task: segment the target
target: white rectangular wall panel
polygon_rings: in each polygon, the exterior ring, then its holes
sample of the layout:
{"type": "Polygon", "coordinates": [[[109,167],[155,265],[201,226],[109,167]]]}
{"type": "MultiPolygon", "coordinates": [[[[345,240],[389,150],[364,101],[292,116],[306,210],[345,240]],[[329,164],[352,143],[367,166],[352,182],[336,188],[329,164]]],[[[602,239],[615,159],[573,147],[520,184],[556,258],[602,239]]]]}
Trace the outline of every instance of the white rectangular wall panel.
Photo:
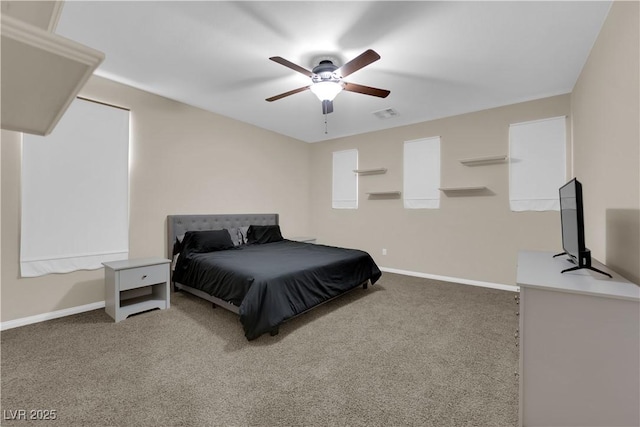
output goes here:
{"type": "Polygon", "coordinates": [[[509,135],[509,174],[509,184],[510,206],[512,211],[536,211],[559,210],[559,188],[566,183],[566,116],[509,125],[509,135]]]}
{"type": "Polygon", "coordinates": [[[352,149],[350,150],[338,151],[333,153],[333,171],[332,194],[332,207],[335,209],[357,209],[358,205],[358,174],[353,171],[358,169],[358,150],[352,149]]]}
{"type": "Polygon", "coordinates": [[[92,102],[75,99],[53,132],[45,137],[25,134],[23,138],[22,175],[22,211],[20,257],[22,277],[40,276],[51,273],[64,273],[77,270],[102,268],[102,262],[128,259],[128,189],[129,111],[92,102]]]}
{"type": "Polygon", "coordinates": [[[408,209],[439,209],[440,199],[440,136],[428,138],[409,141],[404,142],[404,151],[403,155],[404,162],[403,185],[404,207],[408,209]]]}

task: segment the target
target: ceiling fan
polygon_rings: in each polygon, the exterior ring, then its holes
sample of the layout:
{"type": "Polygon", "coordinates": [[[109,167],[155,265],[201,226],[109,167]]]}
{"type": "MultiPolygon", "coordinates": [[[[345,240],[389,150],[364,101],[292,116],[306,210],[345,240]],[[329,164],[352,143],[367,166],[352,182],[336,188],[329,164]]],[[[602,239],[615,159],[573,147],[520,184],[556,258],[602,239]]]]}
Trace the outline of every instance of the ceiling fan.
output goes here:
{"type": "Polygon", "coordinates": [[[281,57],[270,57],[269,59],[311,78],[312,82],[310,85],[295,89],[266,99],[266,101],[271,102],[309,89],[315,94],[322,103],[322,110],[324,115],[333,112],[333,99],[343,90],[384,98],[390,94],[390,91],[362,85],[347,82],[342,79],[381,58],[375,51],[370,49],[338,68],[331,60],[323,60],[310,71],[281,57]]]}

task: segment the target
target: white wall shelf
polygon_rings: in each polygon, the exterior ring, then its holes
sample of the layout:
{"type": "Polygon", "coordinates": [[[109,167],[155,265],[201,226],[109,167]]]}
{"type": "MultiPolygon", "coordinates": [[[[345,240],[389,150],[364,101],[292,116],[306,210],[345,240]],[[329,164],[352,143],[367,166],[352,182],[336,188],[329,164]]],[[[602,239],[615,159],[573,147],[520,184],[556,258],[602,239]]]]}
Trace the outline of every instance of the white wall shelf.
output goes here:
{"type": "Polygon", "coordinates": [[[359,175],[368,175],[383,174],[387,172],[387,168],[376,168],[374,169],[359,169],[353,170],[353,172],[359,175]]]}
{"type": "Polygon", "coordinates": [[[482,191],[487,190],[487,186],[462,186],[460,187],[443,187],[439,188],[440,191],[447,192],[469,192],[482,191]]]}
{"type": "Polygon", "coordinates": [[[468,166],[485,165],[499,163],[503,163],[507,161],[508,157],[507,155],[495,155],[493,156],[478,157],[472,158],[460,159],[459,161],[464,165],[468,166]]]}
{"type": "Polygon", "coordinates": [[[400,191],[380,191],[376,192],[369,192],[365,193],[369,196],[378,197],[386,197],[388,198],[393,197],[395,198],[400,197],[401,193],[400,191]]]}

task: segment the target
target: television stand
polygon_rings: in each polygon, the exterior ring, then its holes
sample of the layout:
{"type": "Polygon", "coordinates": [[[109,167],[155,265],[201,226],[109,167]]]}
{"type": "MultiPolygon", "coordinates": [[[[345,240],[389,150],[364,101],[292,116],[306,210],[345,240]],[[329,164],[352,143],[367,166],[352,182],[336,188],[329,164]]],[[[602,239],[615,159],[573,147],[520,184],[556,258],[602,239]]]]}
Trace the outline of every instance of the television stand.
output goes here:
{"type": "MultiPolygon", "coordinates": [[[[640,426],[640,389],[638,383],[640,369],[640,287],[611,272],[613,279],[604,280],[591,273],[560,274],[560,270],[566,267],[564,258],[552,258],[553,252],[520,251],[518,255],[516,284],[520,287],[519,304],[516,309],[519,313],[519,329],[516,334],[519,347],[518,385],[519,389],[519,426],[640,426]]],[[[594,266],[607,272],[607,267],[593,259],[594,266]]]]}
{"type": "MultiPolygon", "coordinates": [[[[586,249],[585,251],[581,251],[579,259],[576,266],[574,267],[562,270],[561,273],[583,269],[588,269],[594,271],[612,278],[610,274],[592,266],[591,261],[590,250],[586,249]]],[[[568,261],[575,264],[576,260],[567,252],[563,252],[553,255],[553,258],[564,255],[570,256],[569,257],[568,261]]]]}

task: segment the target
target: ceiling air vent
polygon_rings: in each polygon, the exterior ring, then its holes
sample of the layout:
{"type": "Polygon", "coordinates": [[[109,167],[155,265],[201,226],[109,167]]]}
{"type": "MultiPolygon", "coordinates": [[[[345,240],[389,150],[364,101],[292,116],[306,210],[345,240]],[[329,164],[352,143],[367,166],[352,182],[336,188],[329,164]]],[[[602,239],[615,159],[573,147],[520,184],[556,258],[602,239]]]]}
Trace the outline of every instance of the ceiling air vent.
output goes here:
{"type": "Polygon", "coordinates": [[[385,109],[373,112],[372,114],[376,116],[377,118],[382,119],[387,119],[392,118],[398,116],[398,112],[392,108],[387,108],[385,109]]]}

